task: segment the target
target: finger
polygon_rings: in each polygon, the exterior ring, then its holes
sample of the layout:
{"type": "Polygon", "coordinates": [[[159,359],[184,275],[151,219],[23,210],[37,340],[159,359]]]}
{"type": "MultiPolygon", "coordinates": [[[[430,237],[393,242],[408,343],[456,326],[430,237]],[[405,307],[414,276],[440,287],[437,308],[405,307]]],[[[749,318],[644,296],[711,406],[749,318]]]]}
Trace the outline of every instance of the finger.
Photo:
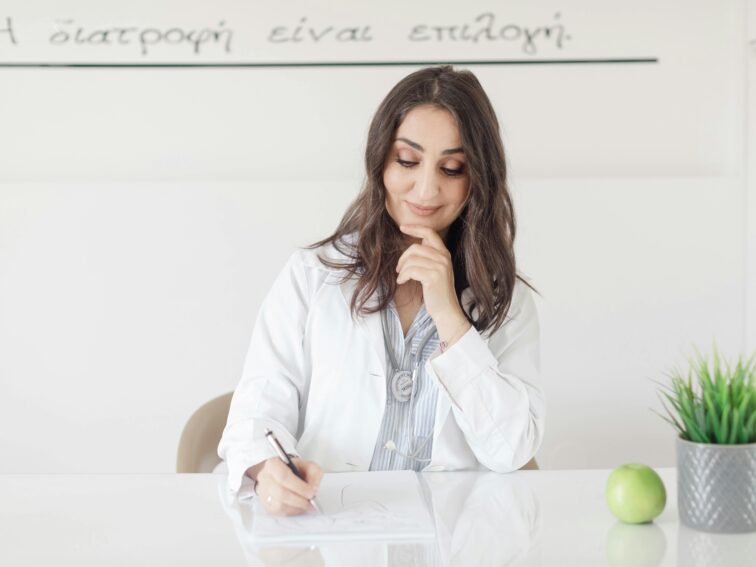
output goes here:
{"type": "Polygon", "coordinates": [[[426,244],[440,251],[447,250],[445,245],[440,235],[432,228],[420,225],[400,225],[400,230],[406,234],[423,239],[422,244],[426,244]]]}
{"type": "Polygon", "coordinates": [[[299,507],[290,505],[286,502],[278,499],[271,495],[269,499],[267,496],[263,499],[263,507],[270,514],[278,516],[287,516],[303,514],[309,511],[310,505],[308,501],[306,508],[299,507]]]}
{"type": "Polygon", "coordinates": [[[300,515],[308,513],[313,509],[308,503],[308,509],[302,510],[303,509],[293,508],[283,506],[281,510],[281,515],[288,516],[293,516],[300,515]]]}
{"type": "Polygon", "coordinates": [[[258,488],[258,497],[264,509],[271,514],[280,515],[282,514],[284,510],[289,508],[278,495],[280,494],[279,490],[275,489],[275,483],[272,479],[265,477],[261,474],[257,484],[258,488]]]}
{"type": "Polygon", "coordinates": [[[401,255],[397,263],[396,271],[400,272],[405,262],[410,258],[414,256],[423,257],[443,263],[445,265],[451,265],[450,260],[451,256],[447,249],[445,253],[437,249],[427,245],[413,244],[401,255]]]}
{"type": "Polygon", "coordinates": [[[417,267],[430,270],[436,270],[443,273],[444,269],[444,264],[435,259],[431,259],[424,257],[414,256],[406,260],[400,272],[400,275],[404,271],[417,267]]]}
{"type": "Polygon", "coordinates": [[[292,508],[303,512],[308,511],[311,507],[309,500],[289,490],[279,483],[275,477],[269,474],[263,475],[261,472],[258,484],[258,494],[262,501],[265,508],[273,513],[283,513],[284,509],[292,508]]]}
{"type": "Polygon", "coordinates": [[[403,284],[409,279],[418,279],[414,276],[422,277],[424,279],[419,281],[434,281],[427,278],[437,272],[439,276],[444,273],[443,268],[438,262],[421,258],[413,258],[406,263],[402,270],[398,275],[397,280],[397,284],[403,284]]]}
{"type": "Polygon", "coordinates": [[[304,499],[308,500],[313,497],[313,488],[306,482],[295,475],[283,461],[279,460],[277,462],[271,463],[270,474],[274,477],[275,481],[283,487],[304,499]]]}
{"type": "Polygon", "coordinates": [[[264,502],[274,510],[283,510],[287,508],[291,508],[304,512],[312,509],[309,500],[289,490],[281,484],[272,483],[268,485],[264,493],[264,502]]]}
{"type": "Polygon", "coordinates": [[[323,476],[323,470],[318,464],[312,461],[300,460],[295,462],[307,483],[314,489],[316,494],[323,476]]]}
{"type": "Polygon", "coordinates": [[[397,284],[401,285],[402,284],[409,280],[419,281],[423,285],[431,284],[437,281],[441,278],[441,274],[437,269],[418,266],[412,266],[404,269],[397,279],[397,284]]]}

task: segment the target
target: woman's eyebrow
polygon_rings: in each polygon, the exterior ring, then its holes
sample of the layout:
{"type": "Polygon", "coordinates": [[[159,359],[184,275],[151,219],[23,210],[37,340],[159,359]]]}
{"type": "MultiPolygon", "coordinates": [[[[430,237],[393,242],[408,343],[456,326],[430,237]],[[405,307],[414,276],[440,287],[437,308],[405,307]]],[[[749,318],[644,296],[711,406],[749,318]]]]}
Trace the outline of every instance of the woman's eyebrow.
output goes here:
{"type": "MultiPolygon", "coordinates": [[[[402,141],[406,143],[412,147],[424,153],[424,148],[420,145],[406,138],[402,137],[399,137],[395,140],[402,141]]],[[[448,149],[441,151],[442,155],[447,155],[457,153],[464,153],[463,147],[454,148],[448,149]]]]}

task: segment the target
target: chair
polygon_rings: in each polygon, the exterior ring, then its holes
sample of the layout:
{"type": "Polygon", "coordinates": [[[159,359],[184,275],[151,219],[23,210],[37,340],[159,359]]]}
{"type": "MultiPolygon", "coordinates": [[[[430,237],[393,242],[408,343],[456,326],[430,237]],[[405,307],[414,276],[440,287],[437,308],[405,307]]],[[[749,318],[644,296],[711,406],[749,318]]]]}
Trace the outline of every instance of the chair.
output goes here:
{"type": "MultiPolygon", "coordinates": [[[[182,432],[178,449],[176,469],[178,473],[203,473],[212,472],[216,465],[221,461],[217,454],[217,449],[221,436],[226,424],[233,392],[229,392],[205,403],[193,413],[187,422],[182,432]]],[[[537,461],[533,458],[520,469],[523,470],[538,470],[537,461]]]]}
{"type": "Polygon", "coordinates": [[[217,453],[218,444],[226,424],[232,396],[232,391],[213,399],[204,404],[193,413],[185,425],[181,435],[178,448],[176,469],[178,473],[203,473],[212,472],[215,467],[221,460],[217,453]]]}

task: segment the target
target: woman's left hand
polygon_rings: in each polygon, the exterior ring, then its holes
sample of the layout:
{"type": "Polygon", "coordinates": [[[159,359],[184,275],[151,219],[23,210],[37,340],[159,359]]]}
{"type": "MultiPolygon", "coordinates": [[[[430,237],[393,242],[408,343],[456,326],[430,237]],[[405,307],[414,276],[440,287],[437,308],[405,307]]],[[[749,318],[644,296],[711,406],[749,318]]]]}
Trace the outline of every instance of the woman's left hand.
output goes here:
{"type": "Polygon", "coordinates": [[[400,257],[396,269],[398,273],[397,283],[401,285],[411,279],[420,282],[422,286],[424,303],[429,314],[433,319],[439,334],[440,340],[449,343],[457,339],[469,329],[470,325],[460,305],[455,292],[452,258],[441,237],[436,231],[428,227],[417,225],[403,225],[398,228],[404,233],[423,240],[420,244],[416,243],[408,247],[400,257]]]}

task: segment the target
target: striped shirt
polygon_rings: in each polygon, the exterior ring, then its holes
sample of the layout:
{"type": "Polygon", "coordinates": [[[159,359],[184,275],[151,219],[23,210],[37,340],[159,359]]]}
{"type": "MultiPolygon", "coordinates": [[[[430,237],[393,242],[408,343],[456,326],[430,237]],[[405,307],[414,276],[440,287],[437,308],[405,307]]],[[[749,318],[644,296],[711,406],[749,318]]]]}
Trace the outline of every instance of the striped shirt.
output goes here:
{"type": "Polygon", "coordinates": [[[369,470],[421,470],[428,465],[428,460],[419,461],[407,458],[385,447],[386,442],[393,441],[399,451],[405,455],[413,455],[418,459],[430,459],[432,447],[437,394],[437,386],[424,370],[425,363],[438,346],[439,340],[435,325],[423,303],[404,338],[399,316],[392,298],[387,311],[388,328],[388,336],[386,340],[393,350],[393,356],[401,370],[412,371],[412,356],[428,333],[433,333],[418,356],[419,364],[413,401],[414,408],[412,418],[413,423],[409,423],[410,417],[410,401],[400,401],[395,398],[390,383],[394,370],[390,354],[386,351],[386,405],[382,424],[377,440],[369,470]]]}

